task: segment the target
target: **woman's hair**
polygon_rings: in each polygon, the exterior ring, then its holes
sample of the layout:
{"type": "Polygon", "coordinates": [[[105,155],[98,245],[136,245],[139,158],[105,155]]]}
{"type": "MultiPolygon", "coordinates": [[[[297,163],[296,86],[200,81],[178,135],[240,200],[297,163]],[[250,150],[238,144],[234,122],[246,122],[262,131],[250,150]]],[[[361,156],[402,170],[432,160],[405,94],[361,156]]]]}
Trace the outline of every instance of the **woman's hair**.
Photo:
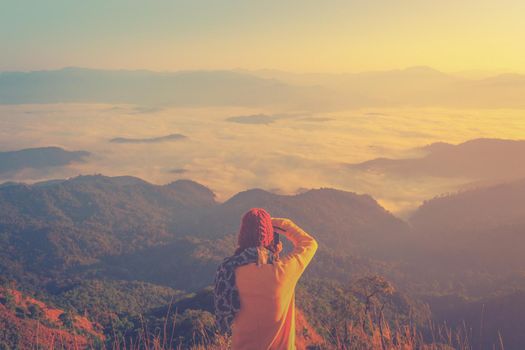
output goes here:
{"type": "Polygon", "coordinates": [[[275,253],[276,252],[276,248],[273,243],[274,231],[270,214],[265,209],[259,208],[252,208],[242,216],[240,230],[238,236],[238,247],[235,254],[241,253],[244,249],[252,247],[264,247],[275,253]]]}

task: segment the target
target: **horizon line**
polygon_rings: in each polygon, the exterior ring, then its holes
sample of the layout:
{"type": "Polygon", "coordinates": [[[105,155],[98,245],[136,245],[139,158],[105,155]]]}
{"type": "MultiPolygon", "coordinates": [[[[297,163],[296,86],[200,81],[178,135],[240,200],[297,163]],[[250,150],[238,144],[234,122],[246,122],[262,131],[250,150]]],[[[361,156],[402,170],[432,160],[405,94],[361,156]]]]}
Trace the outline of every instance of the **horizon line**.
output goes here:
{"type": "Polygon", "coordinates": [[[253,73],[270,72],[287,73],[297,75],[308,75],[312,74],[327,75],[347,75],[369,73],[379,73],[407,71],[417,69],[432,71],[450,75],[479,74],[491,75],[514,74],[525,75],[525,71],[519,71],[506,68],[488,69],[466,69],[449,71],[436,68],[429,65],[419,64],[415,65],[411,65],[400,68],[368,69],[362,70],[333,72],[329,71],[296,71],[277,68],[245,68],[241,67],[223,68],[201,68],[163,69],[141,68],[123,68],[95,67],[71,65],[59,67],[51,68],[21,69],[0,69],[0,73],[24,73],[60,71],[70,69],[78,69],[104,71],[140,72],[163,73],[198,72],[240,72],[253,73]]]}

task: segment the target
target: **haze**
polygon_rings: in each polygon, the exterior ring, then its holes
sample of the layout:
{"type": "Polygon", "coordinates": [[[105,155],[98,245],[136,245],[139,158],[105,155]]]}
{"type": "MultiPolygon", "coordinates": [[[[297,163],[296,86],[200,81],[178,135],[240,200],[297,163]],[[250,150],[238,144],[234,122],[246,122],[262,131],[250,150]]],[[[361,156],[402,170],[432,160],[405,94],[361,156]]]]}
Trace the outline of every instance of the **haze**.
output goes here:
{"type": "Polygon", "coordinates": [[[525,35],[523,20],[525,3],[519,0],[411,1],[315,1],[311,0],[261,1],[230,0],[226,1],[159,1],[151,2],[120,0],[71,1],[61,0],[52,2],[32,1],[1,1],[0,6],[0,46],[2,53],[0,70],[34,70],[78,66],[96,68],[169,70],[206,69],[255,69],[268,68],[299,72],[353,72],[402,68],[417,65],[427,65],[446,72],[483,73],[478,71],[499,72],[503,71],[524,72],[523,61],[525,47],[521,44],[525,35]]]}
{"type": "Polygon", "coordinates": [[[398,158],[419,156],[424,153],[413,148],[443,141],[456,144],[475,138],[495,138],[518,139],[525,134],[525,124],[522,110],[464,110],[426,109],[360,109],[330,113],[292,113],[278,115],[276,111],[263,111],[266,115],[275,117],[271,123],[241,123],[228,119],[235,116],[247,117],[261,113],[261,109],[225,107],[221,108],[168,108],[150,111],[127,105],[73,104],[52,104],[48,105],[32,105],[0,106],[1,150],[11,150],[54,145],[70,150],[87,150],[93,154],[84,162],[74,163],[67,166],[44,169],[27,169],[11,174],[0,174],[4,180],[29,181],[67,177],[79,174],[134,175],[155,183],[165,183],[181,178],[188,178],[209,186],[222,201],[239,191],[256,187],[280,193],[294,193],[304,188],[331,187],[371,194],[390,210],[401,212],[415,208],[423,200],[444,192],[453,191],[475,180],[484,180],[482,173],[479,179],[457,177],[445,178],[426,176],[411,178],[354,170],[347,166],[351,163],[357,163],[380,157],[398,158]],[[118,137],[133,139],[125,143],[110,142],[118,137]],[[169,134],[180,134],[187,137],[160,139],[169,134]]]}
{"type": "Polygon", "coordinates": [[[390,210],[404,216],[424,200],[448,191],[519,177],[521,172],[508,170],[515,159],[506,149],[493,157],[503,159],[500,171],[482,172],[476,177],[452,168],[457,157],[452,154],[441,164],[432,164],[433,168],[445,167],[452,176],[421,172],[411,177],[402,176],[415,168],[393,171],[356,164],[380,158],[411,158],[427,154],[420,148],[438,141],[456,144],[482,138],[517,140],[525,139],[525,79],[523,62],[525,27],[522,20],[525,4],[521,1],[441,1],[395,2],[371,1],[165,1],[145,3],[137,1],[41,2],[2,2],[0,13],[0,152],[57,145],[67,151],[86,151],[91,156],[51,167],[27,168],[0,173],[0,180],[32,182],[81,174],[135,175],[158,184],[186,177],[209,186],[223,200],[241,190],[258,187],[281,193],[292,193],[314,187],[333,187],[372,195],[390,210]]]}
{"type": "MultiPolygon", "coordinates": [[[[104,347],[133,348],[133,344],[154,344],[163,348],[222,349],[231,339],[219,335],[213,325],[213,283],[218,264],[235,251],[240,217],[252,207],[266,208],[272,216],[289,218],[317,240],[319,248],[296,288],[297,348],[495,349],[520,350],[525,348],[525,59],[525,0],[325,0],[102,0],[72,1],[0,0],[0,326],[0,348],[52,348],[58,338],[65,348],[104,347]]],[[[285,255],[291,246],[283,236],[285,255]]]]}

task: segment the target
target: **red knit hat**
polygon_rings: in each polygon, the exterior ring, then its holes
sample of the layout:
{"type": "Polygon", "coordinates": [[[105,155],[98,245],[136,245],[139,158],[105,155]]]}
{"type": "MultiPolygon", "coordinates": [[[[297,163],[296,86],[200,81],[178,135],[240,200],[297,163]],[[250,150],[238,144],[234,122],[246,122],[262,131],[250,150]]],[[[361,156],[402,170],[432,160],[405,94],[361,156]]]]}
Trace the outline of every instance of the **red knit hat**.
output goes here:
{"type": "Polygon", "coordinates": [[[241,225],[238,237],[238,252],[250,247],[271,247],[273,240],[273,231],[271,216],[267,211],[261,208],[253,208],[246,212],[242,218],[241,225]]]}

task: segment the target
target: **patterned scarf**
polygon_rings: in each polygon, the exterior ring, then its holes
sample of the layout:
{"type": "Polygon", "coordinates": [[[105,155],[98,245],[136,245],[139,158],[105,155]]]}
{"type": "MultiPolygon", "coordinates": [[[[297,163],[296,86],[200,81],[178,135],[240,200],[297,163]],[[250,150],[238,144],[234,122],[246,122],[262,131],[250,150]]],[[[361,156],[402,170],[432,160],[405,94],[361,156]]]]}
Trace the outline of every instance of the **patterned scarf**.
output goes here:
{"type": "Polygon", "coordinates": [[[258,266],[266,263],[273,264],[274,260],[274,253],[265,248],[250,247],[235,255],[225,258],[218,268],[215,277],[214,299],[215,313],[217,325],[221,333],[231,334],[231,326],[236,315],[241,308],[239,294],[235,280],[235,268],[252,263],[257,263],[258,266]]]}

